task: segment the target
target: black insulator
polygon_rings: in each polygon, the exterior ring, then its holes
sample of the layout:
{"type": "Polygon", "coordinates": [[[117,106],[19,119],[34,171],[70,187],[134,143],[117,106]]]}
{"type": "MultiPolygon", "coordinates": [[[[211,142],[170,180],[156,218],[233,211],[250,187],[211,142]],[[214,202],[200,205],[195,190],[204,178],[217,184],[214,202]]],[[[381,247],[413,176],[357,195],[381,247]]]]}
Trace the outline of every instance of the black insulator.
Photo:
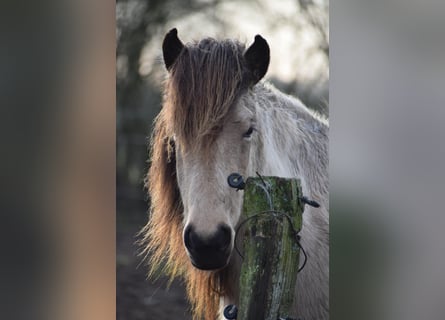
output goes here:
{"type": "Polygon", "coordinates": [[[300,197],[300,200],[304,203],[316,208],[319,208],[320,206],[321,205],[317,202],[313,200],[310,200],[303,196],[304,197],[300,197]]]}
{"type": "Polygon", "coordinates": [[[231,320],[236,319],[237,317],[237,309],[236,305],[234,305],[230,304],[232,305],[227,305],[224,309],[223,314],[226,319],[231,320]]]}
{"type": "Polygon", "coordinates": [[[245,185],[245,183],[242,176],[238,173],[233,173],[229,175],[227,179],[229,186],[238,190],[240,190],[244,189],[245,185]]]}

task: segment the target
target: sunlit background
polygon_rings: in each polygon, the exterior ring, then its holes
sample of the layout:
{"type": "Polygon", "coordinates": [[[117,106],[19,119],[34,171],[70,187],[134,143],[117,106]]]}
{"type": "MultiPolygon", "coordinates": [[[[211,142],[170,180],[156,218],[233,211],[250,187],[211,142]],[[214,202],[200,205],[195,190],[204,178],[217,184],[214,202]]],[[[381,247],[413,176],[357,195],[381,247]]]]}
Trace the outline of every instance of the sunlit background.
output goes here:
{"type": "Polygon", "coordinates": [[[297,96],[311,108],[328,117],[329,95],[328,91],[329,75],[329,6],[328,1],[286,0],[278,1],[256,0],[234,1],[194,0],[159,0],[151,1],[131,0],[116,2],[116,33],[117,45],[116,62],[117,84],[117,257],[118,284],[117,312],[118,319],[147,319],[148,314],[162,320],[167,314],[169,318],[184,318],[188,307],[181,287],[174,283],[169,291],[165,291],[165,279],[155,282],[146,280],[146,267],[136,255],[135,235],[148,219],[148,205],[146,192],[143,188],[143,180],[148,167],[148,142],[154,117],[161,109],[162,82],[166,75],[161,48],[164,36],[172,28],[177,27],[180,40],[186,43],[208,37],[220,39],[234,38],[249,45],[253,42],[255,35],[260,34],[267,40],[271,49],[271,62],[265,78],[282,91],[297,96]]]}

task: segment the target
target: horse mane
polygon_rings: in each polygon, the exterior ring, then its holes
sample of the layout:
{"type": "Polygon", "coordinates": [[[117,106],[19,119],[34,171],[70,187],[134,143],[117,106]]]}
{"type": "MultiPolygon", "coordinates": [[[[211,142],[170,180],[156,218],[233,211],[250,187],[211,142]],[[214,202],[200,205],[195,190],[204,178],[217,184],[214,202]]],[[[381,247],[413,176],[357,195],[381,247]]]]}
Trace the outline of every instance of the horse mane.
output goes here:
{"type": "Polygon", "coordinates": [[[208,37],[196,43],[186,45],[170,70],[170,76],[166,84],[166,93],[163,107],[166,111],[166,120],[170,130],[175,136],[176,141],[184,148],[203,145],[201,143],[211,144],[220,130],[224,119],[240,94],[248,85],[248,71],[243,56],[245,46],[234,40],[217,41],[208,37]]]}
{"type": "Polygon", "coordinates": [[[213,272],[207,272],[196,269],[191,263],[187,255],[183,244],[182,235],[183,224],[182,217],[183,206],[176,180],[176,170],[174,142],[166,133],[165,112],[161,111],[156,121],[152,142],[151,164],[146,181],[146,186],[151,196],[151,214],[148,223],[141,231],[142,237],[141,244],[144,244],[143,254],[149,257],[149,275],[152,276],[161,269],[172,279],[179,276],[185,280],[187,294],[192,306],[193,319],[215,319],[218,312],[220,294],[231,289],[226,280],[225,271],[213,272]]]}
{"type": "Polygon", "coordinates": [[[145,183],[151,197],[151,207],[150,218],[147,224],[141,231],[142,238],[141,242],[145,247],[142,252],[149,257],[151,275],[161,269],[172,279],[179,276],[185,280],[187,294],[192,305],[193,319],[215,319],[218,313],[220,295],[233,293],[233,288],[229,281],[227,268],[216,272],[202,271],[193,267],[186,253],[182,240],[183,220],[183,206],[176,178],[175,144],[179,144],[184,149],[206,143],[210,144],[220,129],[221,124],[240,94],[247,86],[246,68],[243,63],[244,46],[233,40],[216,41],[212,39],[205,39],[196,44],[186,46],[175,62],[166,83],[166,90],[162,109],[156,120],[151,142],[151,163],[145,183]]]}

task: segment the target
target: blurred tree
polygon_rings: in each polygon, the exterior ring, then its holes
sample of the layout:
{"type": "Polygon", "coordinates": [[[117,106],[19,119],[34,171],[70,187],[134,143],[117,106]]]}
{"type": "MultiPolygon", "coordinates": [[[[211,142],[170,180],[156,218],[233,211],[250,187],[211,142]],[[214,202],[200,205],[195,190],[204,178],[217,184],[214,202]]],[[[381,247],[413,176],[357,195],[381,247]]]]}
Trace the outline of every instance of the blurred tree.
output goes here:
{"type": "Polygon", "coordinates": [[[318,49],[325,54],[327,59],[329,56],[329,1],[299,0],[298,1],[303,15],[307,20],[310,25],[316,30],[320,37],[318,49]]]}
{"type": "Polygon", "coordinates": [[[198,12],[214,6],[220,1],[216,0],[205,1],[201,0],[117,0],[116,9],[117,31],[117,60],[119,72],[117,82],[118,104],[123,106],[128,101],[134,89],[141,85],[142,79],[139,70],[140,58],[142,50],[148,41],[149,42],[158,29],[163,27],[167,22],[184,16],[192,12],[198,12]]]}

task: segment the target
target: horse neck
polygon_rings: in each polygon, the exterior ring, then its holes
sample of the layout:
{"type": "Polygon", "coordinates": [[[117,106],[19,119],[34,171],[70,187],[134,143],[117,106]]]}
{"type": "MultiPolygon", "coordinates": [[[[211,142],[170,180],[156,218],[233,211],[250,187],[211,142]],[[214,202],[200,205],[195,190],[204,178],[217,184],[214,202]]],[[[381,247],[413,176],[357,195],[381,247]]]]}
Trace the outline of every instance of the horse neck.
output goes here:
{"type": "Polygon", "coordinates": [[[253,144],[253,149],[251,153],[251,169],[263,175],[286,177],[297,177],[301,179],[303,190],[306,194],[322,200],[327,198],[328,137],[328,125],[324,120],[320,119],[299,101],[265,85],[261,85],[254,91],[256,98],[256,113],[259,130],[257,140],[253,144]]]}

